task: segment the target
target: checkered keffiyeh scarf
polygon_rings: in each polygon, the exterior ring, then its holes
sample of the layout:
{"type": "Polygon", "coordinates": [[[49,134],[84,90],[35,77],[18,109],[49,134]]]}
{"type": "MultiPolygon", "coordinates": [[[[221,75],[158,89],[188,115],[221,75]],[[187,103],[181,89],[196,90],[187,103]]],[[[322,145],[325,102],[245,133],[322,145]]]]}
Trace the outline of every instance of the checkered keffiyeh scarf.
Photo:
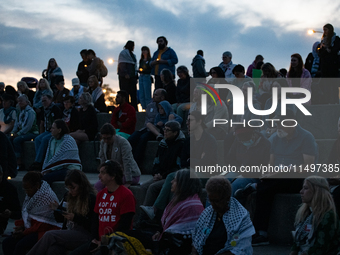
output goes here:
{"type": "MultiPolygon", "coordinates": [[[[234,254],[246,255],[247,254],[252,254],[251,240],[251,236],[256,233],[252,223],[248,212],[235,198],[231,197],[229,204],[229,210],[224,214],[222,219],[226,229],[228,238],[224,248],[218,252],[220,253],[230,251],[234,254]]],[[[193,245],[196,249],[199,255],[203,255],[203,247],[213,228],[217,217],[217,213],[213,210],[212,206],[208,206],[202,213],[197,223],[192,240],[193,245]]]]}
{"type": "MultiPolygon", "coordinates": [[[[70,135],[66,134],[62,138],[63,140],[60,148],[49,161],[47,156],[46,156],[43,166],[43,172],[53,167],[58,166],[73,164],[77,164],[81,166],[80,161],[78,147],[75,141],[70,135]]],[[[51,140],[52,142],[53,138],[51,138],[48,146],[47,153],[49,153],[51,145],[51,140]]]]}
{"type": "Polygon", "coordinates": [[[57,223],[55,219],[53,210],[50,208],[50,204],[56,201],[59,203],[58,199],[56,195],[53,191],[48,183],[43,180],[40,189],[31,197],[26,196],[22,208],[22,217],[24,222],[25,228],[31,228],[31,218],[39,222],[46,223],[52,225],[57,226],[61,228],[63,223],[57,223]]]}

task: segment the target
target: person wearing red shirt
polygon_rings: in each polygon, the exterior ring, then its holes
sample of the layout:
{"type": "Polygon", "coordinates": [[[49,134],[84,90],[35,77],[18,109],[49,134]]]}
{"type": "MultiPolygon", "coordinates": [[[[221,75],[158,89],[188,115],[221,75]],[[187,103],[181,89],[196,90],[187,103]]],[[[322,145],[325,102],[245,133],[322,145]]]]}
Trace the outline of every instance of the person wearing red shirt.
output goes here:
{"type": "Polygon", "coordinates": [[[117,134],[127,139],[135,130],[136,122],[136,113],[135,108],[128,103],[128,95],[126,91],[121,90],[117,92],[116,100],[116,104],[120,105],[114,109],[111,120],[111,124],[116,128],[117,134]]]}
{"type": "MultiPolygon", "coordinates": [[[[107,160],[107,161],[99,166],[99,174],[98,176],[100,180],[106,187],[97,194],[94,211],[98,216],[99,220],[98,229],[98,237],[92,240],[93,246],[97,243],[97,248],[95,248],[90,252],[93,252],[99,248],[101,244],[100,240],[103,235],[107,235],[114,232],[119,231],[123,232],[132,229],[132,222],[135,211],[136,202],[133,193],[123,185],[123,171],[121,165],[116,161],[107,160]]],[[[88,253],[90,245],[88,243],[71,252],[71,255],[83,255],[88,253]]]]}

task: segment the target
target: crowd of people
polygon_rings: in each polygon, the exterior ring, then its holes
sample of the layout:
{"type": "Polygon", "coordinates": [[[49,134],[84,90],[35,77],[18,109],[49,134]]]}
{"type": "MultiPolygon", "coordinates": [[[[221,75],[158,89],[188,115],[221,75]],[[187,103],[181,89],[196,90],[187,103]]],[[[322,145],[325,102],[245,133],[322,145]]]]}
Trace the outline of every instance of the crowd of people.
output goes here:
{"type": "MultiPolygon", "coordinates": [[[[141,242],[139,249],[156,254],[252,254],[252,246],[269,244],[268,230],[271,209],[276,193],[300,193],[302,203],[296,215],[294,239],[291,255],[314,254],[338,254],[340,250],[340,223],[338,217],[340,205],[340,181],[333,175],[328,179],[318,176],[303,177],[290,179],[279,173],[274,176],[246,174],[235,177],[230,175],[207,178],[198,174],[193,179],[189,167],[215,165],[217,161],[217,140],[224,140],[224,164],[238,167],[268,165],[284,167],[300,166],[304,168],[318,162],[318,146],[312,134],[293,121],[296,117],[296,108],[288,107],[284,116],[279,106],[270,116],[256,116],[250,109],[249,102],[253,103],[252,107],[259,110],[269,110],[274,100],[273,89],[280,91],[276,99],[281,100],[281,87],[298,87],[310,90],[312,98],[304,104],[339,104],[338,86],[319,78],[339,78],[339,61],[340,39],[336,36],[332,25],[326,23],[321,41],[313,44],[313,50],[304,63],[300,54],[292,53],[289,71],[279,71],[261,55],[257,56],[247,69],[232,62],[232,53],[227,51],[222,54],[222,62],[207,73],[202,49],[198,51],[192,62],[192,72],[197,85],[192,87],[188,68],[184,66],[174,67],[179,62],[176,53],[163,35],[157,38],[158,49],[152,56],[149,48],[143,45],[139,65],[133,52],[135,45],[133,41],[128,41],[118,58],[118,73],[120,89],[117,93],[116,105],[110,122],[98,127],[97,113],[106,111],[104,95],[101,86],[108,70],[92,49],[80,52],[83,61],[78,65],[77,78],[72,79],[73,90],[66,89],[62,72],[55,59],[51,58],[37,85],[35,94],[23,80],[18,82],[16,91],[12,86],[0,84],[1,109],[0,124],[0,231],[4,233],[9,218],[16,219],[14,233],[3,241],[2,248],[5,255],[30,254],[106,254],[114,245],[103,246],[108,235],[122,232],[131,240],[141,242]],[[82,142],[95,140],[98,130],[101,138],[99,154],[98,181],[93,187],[82,170],[78,147],[82,142]],[[26,196],[21,208],[16,189],[6,178],[15,177],[18,171],[25,169],[22,158],[23,142],[34,140],[36,157],[23,179],[23,186],[26,196]],[[233,114],[233,96],[226,90],[218,90],[217,84],[231,83],[241,89],[247,98],[243,116],[233,114]],[[154,159],[151,179],[140,184],[140,175],[145,171],[144,156],[149,140],[158,141],[158,149],[154,159]],[[137,83],[139,79],[139,101],[146,112],[144,127],[136,131],[137,83]],[[131,185],[138,185],[145,198],[142,202],[140,215],[136,215],[136,199],[130,189],[131,185]],[[60,203],[50,185],[56,181],[64,181],[67,192],[60,203]],[[254,119],[279,119],[273,126],[253,127],[247,121],[254,119]],[[256,190],[256,207],[252,218],[245,208],[246,200],[256,190]],[[223,119],[245,124],[236,126],[220,125],[215,127],[213,119],[223,119]],[[206,114],[202,115],[203,101],[201,96],[206,93],[213,96],[207,98],[206,114]],[[254,94],[248,94],[248,88],[252,88],[254,94]],[[219,91],[219,98],[214,96],[214,91],[219,91]],[[201,195],[204,186],[207,196],[201,195]],[[176,85],[175,70],[179,78],[176,85]],[[150,90],[154,81],[155,91],[150,90]]],[[[328,164],[340,163],[340,137],[333,145],[328,164]]],[[[303,98],[302,93],[289,93],[288,98],[303,98]]]]}

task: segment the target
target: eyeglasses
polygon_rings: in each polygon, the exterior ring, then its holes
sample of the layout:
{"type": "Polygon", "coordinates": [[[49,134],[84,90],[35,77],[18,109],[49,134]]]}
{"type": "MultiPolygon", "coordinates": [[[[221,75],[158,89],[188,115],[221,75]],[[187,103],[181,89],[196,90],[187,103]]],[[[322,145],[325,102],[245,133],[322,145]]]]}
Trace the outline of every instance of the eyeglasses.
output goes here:
{"type": "Polygon", "coordinates": [[[172,132],[172,130],[168,128],[163,128],[163,131],[166,132],[172,132]]]}

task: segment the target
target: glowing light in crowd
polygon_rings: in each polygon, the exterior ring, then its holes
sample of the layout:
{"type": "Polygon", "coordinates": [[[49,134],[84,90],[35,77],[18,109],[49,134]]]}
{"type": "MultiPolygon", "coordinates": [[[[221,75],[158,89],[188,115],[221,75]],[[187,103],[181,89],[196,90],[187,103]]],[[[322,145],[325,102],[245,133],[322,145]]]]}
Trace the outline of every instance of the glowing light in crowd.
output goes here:
{"type": "Polygon", "coordinates": [[[108,58],[108,63],[111,64],[115,63],[114,62],[114,61],[111,57],[109,60],[108,58]]]}
{"type": "Polygon", "coordinates": [[[321,31],[316,31],[311,29],[310,31],[309,29],[307,33],[310,35],[314,34],[315,33],[324,33],[321,31]]]}

